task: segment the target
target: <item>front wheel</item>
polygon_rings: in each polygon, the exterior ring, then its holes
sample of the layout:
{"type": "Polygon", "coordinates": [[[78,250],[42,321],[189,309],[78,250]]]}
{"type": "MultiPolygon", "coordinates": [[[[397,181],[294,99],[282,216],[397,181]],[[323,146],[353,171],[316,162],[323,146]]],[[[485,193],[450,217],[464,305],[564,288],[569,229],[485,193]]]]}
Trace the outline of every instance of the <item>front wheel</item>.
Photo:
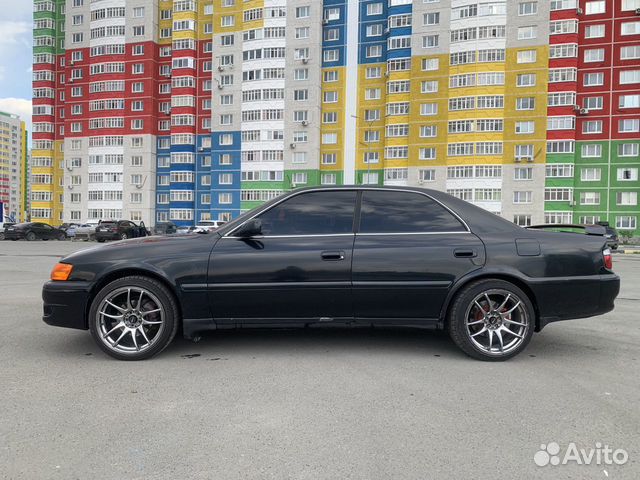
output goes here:
{"type": "Polygon", "coordinates": [[[125,240],[128,239],[128,234],[123,232],[120,236],[121,240],[125,240]]]}
{"type": "Polygon", "coordinates": [[[533,306],[529,298],[520,288],[506,281],[494,279],[487,279],[475,282],[465,287],[456,295],[449,312],[447,324],[450,336],[456,345],[468,355],[479,360],[490,361],[503,361],[513,357],[525,349],[532,337],[535,325],[535,315],[533,306]]]}
{"type": "Polygon", "coordinates": [[[151,278],[140,276],[128,276],[111,282],[101,290],[92,302],[89,315],[89,328],[94,339],[100,348],[112,357],[121,360],[141,360],[149,358],[159,353],[170,344],[176,334],[179,322],[178,308],[172,293],[161,283],[151,278]]]}

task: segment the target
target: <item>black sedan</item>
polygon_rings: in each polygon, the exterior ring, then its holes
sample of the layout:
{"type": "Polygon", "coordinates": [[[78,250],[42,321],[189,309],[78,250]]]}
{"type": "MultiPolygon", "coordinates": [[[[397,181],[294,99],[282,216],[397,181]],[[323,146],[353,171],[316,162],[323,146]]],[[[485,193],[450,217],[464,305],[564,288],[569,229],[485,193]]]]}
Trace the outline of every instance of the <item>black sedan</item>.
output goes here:
{"type": "Polygon", "coordinates": [[[455,343],[467,354],[480,360],[505,360],[523,351],[534,333],[550,322],[597,315],[613,310],[620,278],[612,272],[611,254],[603,236],[528,230],[445,193],[417,188],[338,187],[298,189],[251,211],[209,235],[154,237],[124,241],[71,254],[54,267],[51,280],[43,286],[44,322],[53,325],[90,330],[97,344],[111,356],[125,360],[147,359],[165,349],[180,329],[186,338],[197,338],[203,331],[237,328],[331,326],[392,326],[446,329],[455,343]]]}
{"type": "Polygon", "coordinates": [[[143,222],[138,225],[131,221],[127,220],[120,220],[118,221],[102,221],[97,227],[95,231],[95,237],[98,242],[103,242],[107,240],[123,240],[147,236],[148,233],[143,222]]]}
{"type": "Polygon", "coordinates": [[[14,240],[24,239],[28,241],[41,240],[48,240],[52,239],[59,240],[65,240],[66,236],[65,232],[57,228],[55,228],[47,224],[39,222],[28,222],[15,224],[5,227],[4,236],[7,240],[14,240]]]}

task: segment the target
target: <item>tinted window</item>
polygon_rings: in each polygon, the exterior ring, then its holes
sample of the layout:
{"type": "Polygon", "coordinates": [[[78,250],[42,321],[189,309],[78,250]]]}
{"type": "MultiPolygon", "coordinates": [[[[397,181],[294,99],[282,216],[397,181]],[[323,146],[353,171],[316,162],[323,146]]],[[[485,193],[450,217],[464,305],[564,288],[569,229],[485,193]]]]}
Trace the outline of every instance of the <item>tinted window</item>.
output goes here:
{"type": "Polygon", "coordinates": [[[447,210],[435,201],[424,195],[410,192],[382,191],[364,191],[362,201],[361,212],[360,233],[397,233],[466,231],[462,223],[447,210]]]}
{"type": "Polygon", "coordinates": [[[262,222],[262,230],[264,235],[295,235],[318,234],[332,234],[351,233],[352,229],[356,195],[356,191],[323,191],[299,194],[277,205],[258,217],[262,222]]]}

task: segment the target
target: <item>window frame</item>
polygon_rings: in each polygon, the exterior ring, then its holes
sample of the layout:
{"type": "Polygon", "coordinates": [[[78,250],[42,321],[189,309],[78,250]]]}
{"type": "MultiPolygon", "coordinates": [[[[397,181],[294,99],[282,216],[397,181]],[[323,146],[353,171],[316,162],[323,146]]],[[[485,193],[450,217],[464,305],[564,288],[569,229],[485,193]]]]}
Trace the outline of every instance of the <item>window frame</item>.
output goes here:
{"type": "Polygon", "coordinates": [[[245,218],[242,216],[236,220],[244,220],[235,225],[229,230],[222,234],[222,239],[228,238],[236,240],[238,237],[234,236],[234,233],[251,220],[267,212],[282,203],[299,195],[320,191],[325,192],[356,191],[356,200],[354,214],[354,223],[351,233],[307,234],[283,235],[259,235],[252,238],[282,238],[305,237],[347,236],[356,235],[366,236],[371,235],[431,235],[454,234],[470,234],[471,230],[466,221],[450,208],[439,200],[423,192],[396,188],[387,188],[383,189],[362,187],[356,187],[354,188],[313,188],[291,194],[284,197],[278,197],[264,204],[252,215],[245,218]],[[362,200],[362,196],[365,191],[399,192],[415,194],[424,196],[442,207],[461,223],[463,229],[459,231],[439,232],[382,232],[360,233],[360,228],[361,214],[360,207],[362,200]]]}

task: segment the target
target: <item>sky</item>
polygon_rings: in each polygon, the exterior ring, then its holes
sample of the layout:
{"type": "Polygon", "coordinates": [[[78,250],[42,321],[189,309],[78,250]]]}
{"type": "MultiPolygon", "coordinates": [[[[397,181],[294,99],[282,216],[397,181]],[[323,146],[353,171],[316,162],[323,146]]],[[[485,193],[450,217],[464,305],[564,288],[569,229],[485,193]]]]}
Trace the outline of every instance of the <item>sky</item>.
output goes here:
{"type": "Polygon", "coordinates": [[[31,115],[32,43],[33,3],[29,0],[0,0],[0,110],[20,115],[27,123],[27,127],[31,132],[31,115]]]}

